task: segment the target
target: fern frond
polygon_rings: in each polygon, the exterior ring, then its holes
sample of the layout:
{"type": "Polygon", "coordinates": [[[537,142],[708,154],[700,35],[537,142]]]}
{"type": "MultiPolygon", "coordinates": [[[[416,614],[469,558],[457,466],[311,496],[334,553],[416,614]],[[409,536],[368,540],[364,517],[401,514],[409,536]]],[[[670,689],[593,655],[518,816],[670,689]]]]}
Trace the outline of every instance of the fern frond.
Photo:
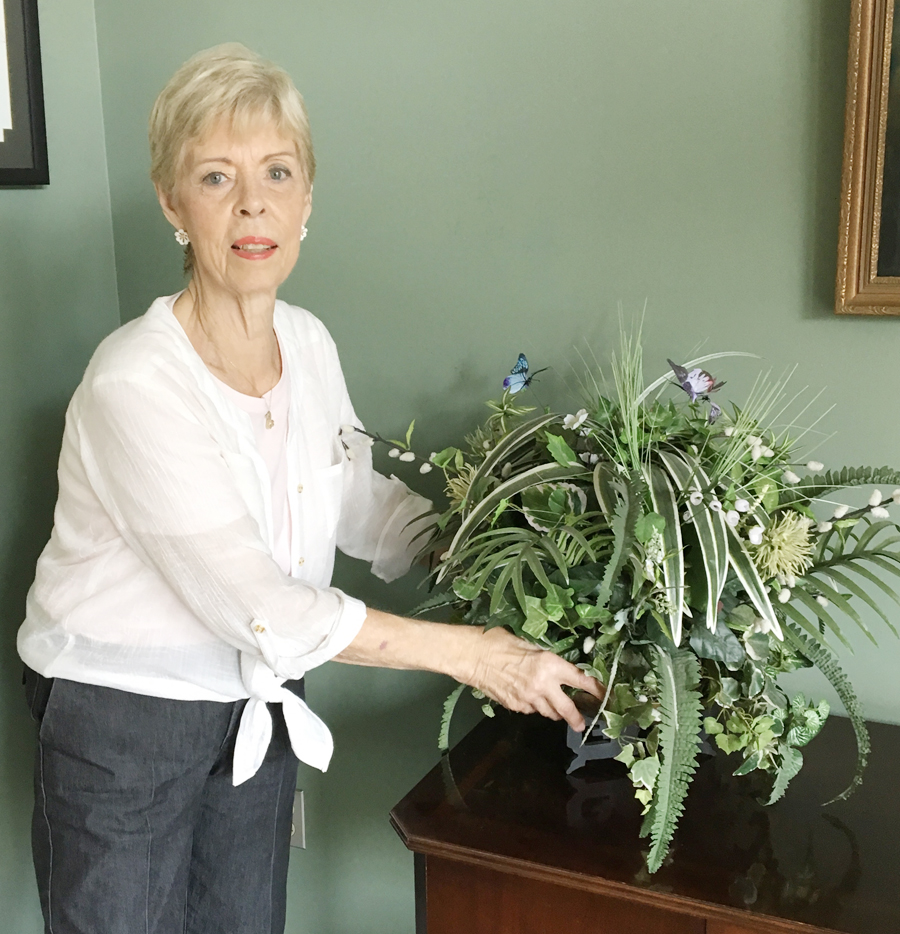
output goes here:
{"type": "Polygon", "coordinates": [[[820,644],[807,636],[797,625],[789,620],[785,620],[784,633],[786,641],[818,668],[836,691],[847,712],[855,734],[857,747],[857,763],[854,775],[849,786],[842,793],[830,800],[828,804],[848,798],[861,783],[870,751],[870,740],[861,705],[849,679],[840,666],[833,654],[820,644]]]}
{"type": "Polygon", "coordinates": [[[422,602],[410,612],[410,616],[417,617],[426,612],[435,609],[451,605],[459,599],[452,591],[446,591],[431,596],[422,602]]]}
{"type": "Polygon", "coordinates": [[[449,735],[452,716],[459,698],[466,687],[466,684],[459,684],[451,693],[444,702],[439,734],[438,747],[441,753],[447,752],[449,748],[449,735]]]}
{"type": "Polygon", "coordinates": [[[803,764],[803,756],[799,749],[783,744],[779,748],[782,758],[781,764],[777,771],[770,796],[765,802],[766,805],[771,805],[783,797],[791,780],[799,773],[803,764]]]}
{"type": "Polygon", "coordinates": [[[880,484],[900,485],[900,471],[885,466],[878,468],[863,466],[854,468],[846,467],[836,471],[829,471],[819,475],[802,479],[801,482],[783,491],[781,495],[781,506],[789,506],[798,503],[807,503],[834,491],[843,488],[880,484]]]}
{"type": "Polygon", "coordinates": [[[659,734],[660,768],[647,821],[651,838],[651,849],[648,858],[648,869],[650,873],[656,872],[662,864],[683,809],[688,787],[696,767],[701,728],[702,700],[697,688],[700,678],[699,662],[693,652],[685,650],[666,651],[654,645],[654,669],[661,685],[660,708],[662,716],[659,734]]]}

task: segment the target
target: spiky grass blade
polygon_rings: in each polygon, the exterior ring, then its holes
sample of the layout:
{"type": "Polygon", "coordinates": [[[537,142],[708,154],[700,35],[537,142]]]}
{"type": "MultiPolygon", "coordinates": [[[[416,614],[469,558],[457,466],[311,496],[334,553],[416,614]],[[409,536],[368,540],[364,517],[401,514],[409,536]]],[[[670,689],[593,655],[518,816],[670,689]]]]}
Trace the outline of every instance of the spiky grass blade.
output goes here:
{"type": "MultiPolygon", "coordinates": [[[[707,626],[714,631],[716,627],[718,602],[725,584],[728,564],[728,551],[727,534],[721,512],[713,512],[702,502],[695,504],[687,500],[686,507],[691,515],[700,545],[707,585],[705,618],[707,626]]],[[[683,492],[687,490],[701,491],[704,486],[708,489],[709,481],[697,463],[691,465],[686,460],[671,452],[660,452],[659,456],[678,488],[683,492]]]]}
{"type": "Polygon", "coordinates": [[[645,474],[649,487],[654,511],[665,519],[665,526],[662,533],[665,547],[665,556],[663,562],[663,576],[669,608],[669,627],[675,645],[679,646],[682,636],[682,619],[684,611],[684,564],[683,545],[677,499],[673,486],[666,471],[659,465],[650,463],[645,468],[645,474]]]}
{"type": "Polygon", "coordinates": [[[761,618],[769,624],[778,638],[783,639],[779,622],[773,608],[766,588],[742,540],[733,528],[728,525],[727,530],[729,538],[729,561],[737,576],[761,618]]]}
{"type": "Polygon", "coordinates": [[[635,540],[634,530],[641,511],[641,485],[633,480],[628,480],[621,488],[622,499],[616,508],[611,524],[614,535],[614,544],[613,551],[605,570],[597,599],[597,607],[605,608],[610,598],[613,588],[630,556],[635,540]]]}
{"type": "MultiPolygon", "coordinates": [[[[581,467],[565,467],[555,464],[542,464],[521,473],[500,484],[476,504],[462,522],[447,552],[447,559],[453,559],[456,553],[481,524],[489,518],[502,500],[511,498],[532,486],[551,481],[582,479],[590,475],[588,471],[581,467]]],[[[446,560],[438,572],[437,581],[442,580],[449,566],[446,560]]]]}
{"type": "MultiPolygon", "coordinates": [[[[514,459],[517,451],[526,443],[536,436],[539,431],[552,423],[561,421],[560,416],[553,414],[545,414],[520,424],[501,439],[497,444],[486,456],[475,472],[470,487],[474,491],[479,491],[484,482],[493,472],[495,468],[507,461],[514,459]]],[[[472,508],[473,503],[467,503],[468,508],[472,508]]]]}

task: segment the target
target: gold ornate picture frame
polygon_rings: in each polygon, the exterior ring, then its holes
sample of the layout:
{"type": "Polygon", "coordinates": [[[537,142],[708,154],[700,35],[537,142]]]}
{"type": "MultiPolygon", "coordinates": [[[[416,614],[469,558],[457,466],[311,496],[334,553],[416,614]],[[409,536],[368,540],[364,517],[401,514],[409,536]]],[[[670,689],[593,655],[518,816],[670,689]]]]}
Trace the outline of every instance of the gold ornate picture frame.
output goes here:
{"type": "Polygon", "coordinates": [[[900,0],[852,0],[851,17],[836,296],[837,314],[873,315],[900,315],[900,34],[900,0]]]}

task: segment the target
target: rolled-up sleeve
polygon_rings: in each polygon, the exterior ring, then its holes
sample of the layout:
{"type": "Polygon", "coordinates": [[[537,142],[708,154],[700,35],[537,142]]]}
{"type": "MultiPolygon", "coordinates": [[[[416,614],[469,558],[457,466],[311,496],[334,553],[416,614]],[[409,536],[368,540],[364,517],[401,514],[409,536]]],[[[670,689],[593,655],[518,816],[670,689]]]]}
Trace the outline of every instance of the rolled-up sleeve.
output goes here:
{"type": "Polygon", "coordinates": [[[164,381],[117,376],[96,379],[84,394],[75,412],[81,456],[93,489],[125,541],[166,583],[203,624],[236,649],[263,657],[268,666],[281,677],[294,678],[334,656],[352,641],[365,619],[365,604],[331,587],[317,587],[286,575],[275,562],[222,454],[222,445],[213,435],[199,403],[168,387],[164,381]]]}

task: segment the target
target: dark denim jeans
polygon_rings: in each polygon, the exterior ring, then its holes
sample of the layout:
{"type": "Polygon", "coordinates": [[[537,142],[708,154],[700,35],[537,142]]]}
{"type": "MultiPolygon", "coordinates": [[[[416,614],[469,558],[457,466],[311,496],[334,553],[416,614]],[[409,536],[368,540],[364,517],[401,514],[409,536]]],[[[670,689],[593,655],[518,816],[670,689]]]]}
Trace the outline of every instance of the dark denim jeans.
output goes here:
{"type": "Polygon", "coordinates": [[[46,934],[283,934],[289,843],[297,767],[279,705],[271,705],[274,723],[273,740],[259,773],[237,788],[231,784],[231,760],[236,732],[244,702],[175,701],[26,673],[26,691],[34,718],[41,722],[35,772],[33,851],[46,934]]]}

